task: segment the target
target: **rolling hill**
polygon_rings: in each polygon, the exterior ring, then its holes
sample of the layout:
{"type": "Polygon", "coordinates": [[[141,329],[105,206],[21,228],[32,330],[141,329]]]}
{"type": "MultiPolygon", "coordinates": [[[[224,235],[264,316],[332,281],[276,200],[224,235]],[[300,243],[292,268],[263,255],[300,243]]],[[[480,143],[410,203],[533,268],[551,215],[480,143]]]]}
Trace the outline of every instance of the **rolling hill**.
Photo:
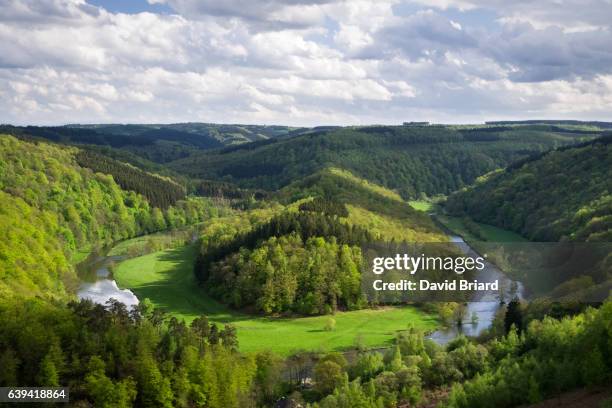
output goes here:
{"type": "Polygon", "coordinates": [[[514,164],[507,169],[491,173],[479,178],[475,184],[451,195],[446,202],[445,208],[453,215],[467,215],[478,221],[514,231],[532,240],[541,241],[557,241],[563,239],[577,241],[612,241],[612,137],[609,136],[576,146],[557,149],[514,164]]]}
{"type": "Polygon", "coordinates": [[[242,187],[259,188],[275,190],[330,166],[348,170],[360,177],[396,191],[404,198],[412,198],[426,195],[447,194],[471,183],[479,176],[490,171],[507,165],[516,160],[553,148],[593,137],[586,134],[535,129],[529,126],[507,127],[458,128],[439,126],[420,127],[402,126],[375,126],[356,128],[344,128],[295,136],[290,138],[274,139],[205,152],[201,151],[168,164],[174,171],[197,178],[219,180],[235,183],[242,187]]]}
{"type": "Polygon", "coordinates": [[[82,166],[82,151],[76,148],[39,142],[33,143],[22,141],[7,135],[0,135],[0,234],[3,238],[0,242],[0,296],[5,297],[19,295],[30,296],[61,297],[74,288],[76,277],[72,263],[77,250],[94,245],[102,245],[141,234],[200,221],[210,208],[205,200],[197,198],[185,198],[182,189],[171,181],[116,163],[111,165],[121,166],[124,177],[118,182],[132,188],[123,190],[111,176],[82,166]],[[140,193],[156,198],[155,206],[140,193]]]}

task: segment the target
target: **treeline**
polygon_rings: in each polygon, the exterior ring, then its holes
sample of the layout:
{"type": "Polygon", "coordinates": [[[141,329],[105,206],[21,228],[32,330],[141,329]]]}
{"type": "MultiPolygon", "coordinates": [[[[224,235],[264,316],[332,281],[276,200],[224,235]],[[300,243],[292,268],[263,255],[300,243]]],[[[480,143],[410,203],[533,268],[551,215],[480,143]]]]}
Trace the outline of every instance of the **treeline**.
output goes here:
{"type": "Polygon", "coordinates": [[[88,168],[97,173],[102,173],[112,175],[114,179],[121,188],[125,190],[132,190],[142,195],[148,200],[152,207],[158,207],[164,209],[185,198],[185,188],[173,181],[146,172],[134,167],[89,150],[80,150],[75,156],[77,163],[82,167],[88,168]]]}
{"type": "Polygon", "coordinates": [[[197,318],[188,326],[182,321],[168,317],[159,310],[153,310],[145,299],[137,308],[129,310],[120,302],[110,301],[106,307],[85,300],[65,306],[54,306],[36,299],[13,302],[3,301],[0,305],[0,386],[20,386],[69,387],[71,406],[93,406],[101,408],[140,407],[190,407],[199,406],[223,408],[252,406],[265,398],[264,391],[266,376],[260,373],[269,369],[265,358],[238,354],[235,328],[231,325],[220,328],[203,317],[197,318]]]}
{"type": "Polygon", "coordinates": [[[251,197],[258,200],[265,199],[268,195],[268,193],[262,190],[255,190],[240,188],[233,184],[219,181],[207,180],[202,180],[196,184],[196,193],[201,196],[217,198],[236,199],[247,199],[251,197]]]}
{"type": "Polygon", "coordinates": [[[313,200],[302,203],[299,207],[300,211],[321,213],[324,214],[346,218],[349,214],[346,205],[338,201],[332,199],[328,199],[323,197],[315,197],[313,200]]]}
{"type": "Polygon", "coordinates": [[[160,141],[174,142],[184,147],[189,146],[206,149],[224,146],[221,142],[206,133],[196,134],[181,130],[173,129],[166,127],[158,128],[153,125],[85,125],[45,127],[35,126],[17,127],[19,126],[2,125],[0,129],[1,133],[17,136],[32,136],[50,141],[68,144],[85,144],[109,146],[116,148],[123,148],[129,146],[136,146],[145,147],[155,144],[160,141]]]}
{"type": "Polygon", "coordinates": [[[522,121],[492,121],[484,122],[488,125],[536,125],[540,124],[553,125],[564,125],[579,126],[598,127],[604,129],[612,129],[612,122],[590,121],[568,120],[524,120],[522,121]]]}
{"type": "Polygon", "coordinates": [[[79,150],[43,143],[30,143],[18,140],[10,136],[0,136],[0,233],[3,237],[0,243],[0,292],[4,296],[26,295],[63,296],[66,288],[73,289],[77,283],[71,260],[77,250],[88,246],[103,245],[138,235],[194,223],[214,215],[217,210],[211,203],[203,199],[191,198],[179,201],[164,210],[151,206],[143,196],[135,192],[122,190],[110,175],[94,172],[78,165],[75,156],[79,150]]]}
{"type": "Polygon", "coordinates": [[[536,403],[580,387],[606,386],[612,379],[612,352],[609,345],[612,340],[609,324],[612,319],[612,303],[609,299],[598,309],[589,308],[574,316],[557,320],[550,317],[526,322],[522,331],[511,325],[502,335],[481,344],[460,336],[443,347],[425,338],[423,333],[411,328],[398,333],[393,346],[383,352],[358,348],[357,356],[349,363],[341,353],[330,353],[317,356],[306,387],[303,371],[305,356],[297,355],[284,361],[270,352],[247,355],[238,353],[235,328],[229,324],[222,328],[210,323],[205,316],[198,317],[188,325],[153,308],[145,298],[138,307],[128,310],[119,302],[111,301],[104,307],[87,301],[73,302],[66,306],[55,306],[37,299],[0,302],[0,386],[69,386],[72,405],[104,407],[224,407],[271,406],[277,403],[289,406],[309,405],[315,408],[391,407],[404,406],[438,406],[451,408],[508,407],[536,403]],[[288,368],[292,372],[299,371],[298,382],[285,378],[282,371],[288,368]],[[450,393],[436,392],[450,387],[450,393]],[[24,320],[29,323],[26,331],[23,326],[24,320]]]}
{"type": "Polygon", "coordinates": [[[581,140],[588,135],[516,128],[509,130],[505,128],[495,132],[472,129],[465,132],[446,127],[431,127],[381,126],[360,128],[345,128],[302,135],[291,138],[233,148],[222,151],[199,152],[189,157],[169,164],[174,170],[197,178],[228,181],[245,188],[260,188],[268,190],[276,190],[327,167],[332,166],[348,170],[360,177],[399,192],[403,198],[417,198],[422,194],[429,196],[449,193],[472,183],[478,176],[532,154],[581,140]]]}
{"type": "Polygon", "coordinates": [[[21,127],[6,125],[0,126],[0,133],[20,137],[45,139],[54,142],[76,144],[87,144],[104,145],[119,148],[130,145],[140,145],[140,146],[153,144],[154,140],[139,138],[138,136],[121,134],[108,134],[100,133],[92,128],[76,128],[64,126],[52,127],[47,127],[31,126],[21,127]]]}
{"type": "MultiPolygon", "coordinates": [[[[406,228],[413,230],[418,234],[422,233],[427,234],[439,231],[428,216],[424,213],[414,209],[395,192],[360,178],[348,171],[335,168],[327,168],[293,183],[274,195],[284,202],[292,202],[299,199],[313,197],[319,202],[311,205],[320,206],[337,206],[338,213],[345,214],[339,206],[358,206],[371,212],[405,222],[406,228]]],[[[329,212],[334,213],[333,208],[328,208],[329,212]]],[[[353,218],[349,217],[349,222],[353,222],[353,218]]],[[[430,239],[423,238],[424,243],[430,239]]]]}
{"type": "Polygon", "coordinates": [[[612,240],[612,149],[611,138],[603,138],[577,146],[558,149],[484,177],[473,186],[451,195],[444,206],[452,215],[467,215],[478,221],[514,231],[532,240],[539,241],[556,241],[563,240],[608,242],[612,240]]]}
{"type": "Polygon", "coordinates": [[[232,236],[225,236],[221,239],[210,239],[202,240],[200,250],[195,265],[195,273],[201,283],[215,283],[210,281],[210,267],[212,263],[219,261],[229,255],[245,249],[253,249],[261,242],[273,237],[281,237],[295,232],[304,242],[313,237],[330,238],[334,237],[338,244],[359,245],[374,241],[374,237],[364,228],[354,225],[349,225],[341,222],[335,217],[323,214],[318,214],[306,212],[285,212],[260,225],[256,226],[249,231],[232,236]]]}

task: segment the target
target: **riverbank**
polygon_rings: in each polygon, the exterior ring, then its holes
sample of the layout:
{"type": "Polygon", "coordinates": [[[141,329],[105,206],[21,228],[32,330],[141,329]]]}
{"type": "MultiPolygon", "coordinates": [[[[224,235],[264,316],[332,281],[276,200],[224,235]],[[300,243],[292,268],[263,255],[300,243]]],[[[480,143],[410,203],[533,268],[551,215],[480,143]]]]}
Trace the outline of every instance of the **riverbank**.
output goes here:
{"type": "Polygon", "coordinates": [[[472,246],[479,241],[492,242],[528,242],[527,239],[511,231],[505,230],[491,225],[479,223],[470,220],[468,226],[465,219],[458,217],[454,217],[446,215],[435,214],[433,218],[444,227],[454,234],[462,237],[466,242],[472,246]]]}

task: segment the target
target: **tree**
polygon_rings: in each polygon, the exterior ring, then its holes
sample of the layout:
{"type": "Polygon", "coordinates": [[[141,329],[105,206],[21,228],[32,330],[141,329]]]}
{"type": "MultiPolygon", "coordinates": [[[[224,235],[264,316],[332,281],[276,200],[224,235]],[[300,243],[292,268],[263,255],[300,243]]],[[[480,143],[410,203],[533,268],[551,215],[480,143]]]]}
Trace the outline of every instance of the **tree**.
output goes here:
{"type": "Polygon", "coordinates": [[[326,360],[322,360],[315,365],[313,379],[315,383],[315,388],[322,396],[331,393],[335,388],[340,386],[347,381],[346,373],[344,373],[341,366],[334,361],[326,360]]]}
{"type": "Polygon", "coordinates": [[[41,363],[40,370],[38,376],[38,382],[40,386],[59,387],[59,375],[56,368],[52,358],[48,355],[43,358],[41,363]]]}
{"type": "Polygon", "coordinates": [[[520,333],[523,327],[522,320],[522,310],[519,298],[515,298],[508,304],[504,321],[504,326],[506,334],[509,333],[512,326],[516,327],[517,331],[520,333]]]}
{"type": "Polygon", "coordinates": [[[201,348],[204,344],[205,339],[209,336],[210,331],[210,327],[208,317],[204,315],[201,315],[193,320],[190,326],[193,331],[200,339],[200,346],[201,348]]]}
{"type": "Polygon", "coordinates": [[[137,361],[137,379],[139,388],[138,399],[138,405],[145,407],[166,407],[171,408],[174,397],[169,379],[163,376],[153,358],[144,352],[137,361]]]}
{"type": "Polygon", "coordinates": [[[332,331],[334,330],[336,325],[336,321],[334,318],[330,317],[326,320],[326,322],[324,328],[325,331],[332,331]]]}
{"type": "Polygon", "coordinates": [[[218,344],[220,339],[220,335],[218,327],[215,323],[213,323],[210,328],[209,337],[208,335],[209,344],[214,345],[218,344]]]}
{"type": "Polygon", "coordinates": [[[257,354],[256,359],[257,370],[255,376],[255,382],[260,398],[260,402],[264,403],[273,402],[279,391],[282,378],[282,370],[281,370],[283,362],[281,358],[269,351],[265,351],[257,354]]]}
{"type": "Polygon", "coordinates": [[[149,319],[153,313],[154,309],[154,305],[153,304],[149,298],[144,298],[139,303],[137,308],[142,317],[149,319]]]}
{"type": "Polygon", "coordinates": [[[453,319],[455,323],[457,326],[461,326],[465,317],[465,315],[467,311],[467,306],[463,303],[457,303],[454,309],[453,314],[453,319]]]}
{"type": "Polygon", "coordinates": [[[233,325],[228,323],[224,327],[220,334],[220,337],[222,341],[224,346],[230,349],[234,350],[238,350],[238,341],[236,327],[233,325]]]}
{"type": "Polygon", "coordinates": [[[0,372],[0,386],[17,386],[18,373],[17,372],[19,364],[19,360],[16,353],[13,349],[9,347],[4,350],[0,354],[0,367],[4,367],[0,372]]]}
{"type": "Polygon", "coordinates": [[[104,366],[104,362],[97,356],[93,356],[88,365],[88,372],[85,377],[86,388],[92,399],[96,407],[107,408],[125,408],[132,407],[137,393],[136,388],[136,384],[131,377],[126,378],[116,383],[106,376],[104,366]]]}
{"type": "Polygon", "coordinates": [[[403,366],[402,356],[400,347],[397,343],[395,346],[388,351],[385,355],[384,359],[386,366],[388,370],[394,372],[400,370],[403,366]]]}
{"type": "Polygon", "coordinates": [[[350,368],[351,377],[354,378],[360,377],[362,381],[366,381],[373,377],[379,373],[384,369],[384,365],[383,358],[381,354],[376,352],[369,352],[360,355],[355,364],[350,368]]]}
{"type": "Polygon", "coordinates": [[[606,381],[606,373],[607,369],[604,361],[603,356],[598,347],[596,347],[588,352],[582,363],[582,376],[584,383],[590,386],[602,384],[606,381]]]}

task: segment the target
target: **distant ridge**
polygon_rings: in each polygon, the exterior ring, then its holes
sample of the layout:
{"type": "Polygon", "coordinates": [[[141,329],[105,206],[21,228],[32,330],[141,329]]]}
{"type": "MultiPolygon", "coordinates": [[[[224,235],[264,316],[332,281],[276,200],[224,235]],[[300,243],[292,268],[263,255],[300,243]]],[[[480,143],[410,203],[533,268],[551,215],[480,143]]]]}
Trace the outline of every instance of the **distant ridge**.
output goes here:
{"type": "Polygon", "coordinates": [[[524,125],[543,124],[562,125],[591,126],[595,126],[604,129],[612,129],[612,122],[594,121],[566,120],[539,120],[534,120],[505,121],[486,121],[485,124],[488,125],[524,125]]]}

